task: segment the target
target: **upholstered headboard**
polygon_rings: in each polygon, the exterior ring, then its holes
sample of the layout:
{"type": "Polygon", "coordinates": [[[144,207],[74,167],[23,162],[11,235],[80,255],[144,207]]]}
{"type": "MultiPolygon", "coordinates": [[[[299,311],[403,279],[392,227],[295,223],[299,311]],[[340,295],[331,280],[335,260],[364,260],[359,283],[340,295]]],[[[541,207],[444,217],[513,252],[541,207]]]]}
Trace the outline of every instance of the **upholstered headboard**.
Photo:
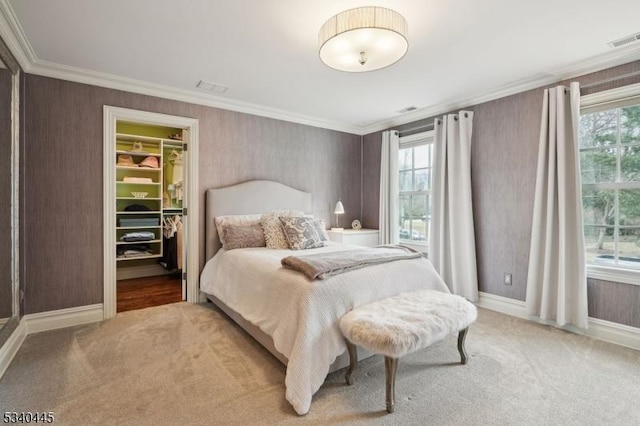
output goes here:
{"type": "Polygon", "coordinates": [[[221,246],[214,220],[216,216],[233,215],[244,215],[265,213],[274,210],[300,210],[306,213],[312,213],[311,194],[287,186],[277,182],[262,180],[255,180],[220,188],[208,189],[206,195],[205,227],[206,231],[206,261],[215,255],[221,246]]]}

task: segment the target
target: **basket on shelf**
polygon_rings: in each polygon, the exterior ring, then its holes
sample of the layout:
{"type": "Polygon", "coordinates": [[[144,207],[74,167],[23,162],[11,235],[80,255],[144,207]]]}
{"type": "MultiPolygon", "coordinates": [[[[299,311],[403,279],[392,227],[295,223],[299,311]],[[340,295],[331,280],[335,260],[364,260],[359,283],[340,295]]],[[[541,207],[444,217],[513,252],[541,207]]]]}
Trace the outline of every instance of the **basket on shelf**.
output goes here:
{"type": "Polygon", "coordinates": [[[134,198],[145,198],[148,194],[148,192],[144,192],[132,191],[131,194],[132,194],[134,198]]]}

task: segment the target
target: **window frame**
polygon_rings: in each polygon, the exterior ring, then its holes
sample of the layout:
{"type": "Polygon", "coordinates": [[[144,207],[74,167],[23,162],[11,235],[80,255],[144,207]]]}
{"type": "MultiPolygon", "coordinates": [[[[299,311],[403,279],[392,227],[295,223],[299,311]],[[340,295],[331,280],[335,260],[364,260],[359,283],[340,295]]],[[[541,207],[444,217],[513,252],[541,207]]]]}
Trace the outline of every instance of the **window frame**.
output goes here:
{"type": "MultiPolygon", "coordinates": [[[[581,96],[581,101],[580,116],[594,112],[594,108],[605,107],[610,103],[611,109],[620,108],[615,104],[636,98],[640,104],[640,83],[613,89],[604,91],[588,95],[581,96]]],[[[588,278],[633,285],[640,285],[640,269],[633,269],[616,266],[609,266],[590,264],[586,264],[586,270],[588,278]]],[[[621,190],[628,186],[626,182],[584,184],[580,180],[581,190],[587,186],[595,189],[602,188],[621,190]]],[[[618,227],[619,213],[619,206],[616,204],[616,227],[618,227]]],[[[619,162],[617,159],[616,166],[616,173],[619,174],[619,162]]],[[[620,152],[616,152],[616,156],[620,157],[620,152]]],[[[633,184],[634,189],[638,186],[633,184]]],[[[585,225],[583,220],[583,230],[585,225]]],[[[616,147],[620,146],[616,143],[616,147]]]]}
{"type": "MultiPolygon", "coordinates": [[[[399,139],[399,150],[421,146],[435,143],[435,134],[433,130],[422,132],[406,136],[401,136],[399,139]]],[[[431,173],[428,186],[428,190],[424,191],[401,191],[398,188],[398,218],[401,218],[400,209],[401,197],[408,195],[425,195],[429,201],[428,205],[431,205],[433,174],[431,173]]],[[[411,247],[422,252],[428,252],[429,246],[429,237],[424,242],[413,240],[405,240],[399,239],[399,243],[406,246],[411,247]]],[[[433,172],[433,155],[432,158],[432,163],[428,166],[433,172]]],[[[398,164],[398,179],[401,171],[398,164]]],[[[412,158],[414,165],[415,167],[415,159],[412,158]]],[[[413,168],[408,170],[415,170],[417,169],[413,168]]],[[[418,170],[423,168],[418,168],[418,170]]]]}

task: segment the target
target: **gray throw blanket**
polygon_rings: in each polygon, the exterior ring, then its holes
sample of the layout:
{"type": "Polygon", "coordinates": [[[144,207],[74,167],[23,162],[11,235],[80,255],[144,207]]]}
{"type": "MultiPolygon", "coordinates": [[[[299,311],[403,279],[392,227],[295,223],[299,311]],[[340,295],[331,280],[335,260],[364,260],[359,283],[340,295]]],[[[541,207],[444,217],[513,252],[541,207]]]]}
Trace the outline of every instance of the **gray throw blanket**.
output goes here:
{"type": "Polygon", "coordinates": [[[415,250],[404,246],[394,245],[386,245],[372,248],[362,248],[335,252],[298,256],[289,256],[282,259],[281,263],[283,267],[297,271],[302,273],[310,279],[325,279],[331,276],[372,265],[380,264],[399,260],[419,258],[423,255],[415,250]]]}

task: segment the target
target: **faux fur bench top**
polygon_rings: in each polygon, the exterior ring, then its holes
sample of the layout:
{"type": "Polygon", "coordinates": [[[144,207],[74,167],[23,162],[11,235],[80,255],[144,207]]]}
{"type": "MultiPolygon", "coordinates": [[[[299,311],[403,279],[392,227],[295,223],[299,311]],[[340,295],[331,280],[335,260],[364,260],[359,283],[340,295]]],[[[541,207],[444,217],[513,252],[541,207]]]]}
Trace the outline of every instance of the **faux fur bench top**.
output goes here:
{"type": "Polygon", "coordinates": [[[344,315],[340,321],[340,327],[345,337],[353,343],[373,352],[394,358],[399,358],[406,354],[425,348],[451,334],[468,327],[477,317],[476,307],[462,297],[435,290],[422,290],[401,294],[358,307],[344,315]]]}

